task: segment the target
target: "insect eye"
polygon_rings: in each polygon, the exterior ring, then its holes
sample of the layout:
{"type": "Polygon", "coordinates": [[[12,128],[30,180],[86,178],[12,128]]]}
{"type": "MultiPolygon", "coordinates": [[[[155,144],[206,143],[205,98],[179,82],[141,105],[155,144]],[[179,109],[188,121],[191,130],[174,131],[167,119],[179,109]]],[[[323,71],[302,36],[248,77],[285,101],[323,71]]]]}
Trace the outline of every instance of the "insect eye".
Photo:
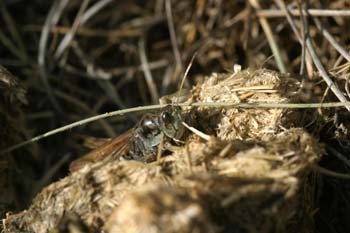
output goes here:
{"type": "Polygon", "coordinates": [[[162,121],[167,124],[170,123],[172,123],[173,118],[171,114],[168,112],[163,112],[161,115],[162,121]]]}

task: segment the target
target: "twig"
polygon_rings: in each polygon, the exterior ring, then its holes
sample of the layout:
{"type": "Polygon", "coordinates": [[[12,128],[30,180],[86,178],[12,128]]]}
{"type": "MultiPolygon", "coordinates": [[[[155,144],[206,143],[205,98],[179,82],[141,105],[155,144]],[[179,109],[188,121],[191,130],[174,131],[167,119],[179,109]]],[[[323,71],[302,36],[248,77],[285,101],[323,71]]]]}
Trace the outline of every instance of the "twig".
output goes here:
{"type": "Polygon", "coordinates": [[[182,73],[183,68],[181,56],[178,46],[175,29],[172,15],[171,2],[171,0],[166,0],[165,3],[165,5],[167,20],[170,36],[172,47],[175,58],[176,63],[175,72],[174,74],[175,78],[181,73],[182,73]]]}
{"type": "Polygon", "coordinates": [[[307,35],[308,22],[306,19],[305,14],[303,14],[302,7],[302,1],[298,0],[299,7],[298,11],[299,10],[301,22],[302,22],[301,27],[302,34],[301,47],[302,45],[301,61],[299,74],[304,76],[306,64],[306,57],[307,55],[310,56],[307,53],[306,46],[306,38],[308,34],[307,35]]]}
{"type": "MultiPolygon", "coordinates": [[[[309,52],[312,58],[314,64],[318,70],[320,74],[328,86],[341,102],[345,102],[349,101],[347,99],[337,87],[336,85],[330,77],[319,59],[309,36],[306,36],[306,45],[309,52]]],[[[296,35],[300,43],[302,44],[303,42],[301,38],[294,22],[291,18],[289,11],[282,0],[276,0],[276,3],[278,3],[278,6],[284,10],[286,14],[287,19],[290,24],[293,31],[296,35]]],[[[350,111],[350,107],[346,105],[343,106],[349,111],[350,111]]],[[[306,8],[306,12],[308,12],[307,10],[306,8]]]]}
{"type": "Polygon", "coordinates": [[[81,19],[82,24],[86,23],[89,19],[105,7],[109,4],[114,2],[114,0],[101,0],[99,1],[98,1],[86,11],[82,17],[82,21],[81,19]]]}
{"type": "MultiPolygon", "coordinates": [[[[332,108],[344,106],[350,106],[350,102],[339,102],[317,103],[298,104],[294,103],[242,103],[220,102],[200,103],[176,103],[172,104],[173,106],[186,107],[204,107],[218,108],[222,107],[243,108],[293,108],[297,109],[314,108],[332,108]]],[[[129,113],[159,109],[167,105],[150,105],[148,106],[143,106],[126,109],[110,112],[105,113],[100,115],[87,118],[83,120],[72,123],[45,133],[28,140],[5,149],[0,151],[0,155],[4,154],[24,146],[31,143],[36,142],[44,138],[88,123],[101,119],[119,115],[123,115],[129,113]]]]}
{"type": "Polygon", "coordinates": [[[99,11],[113,1],[111,0],[105,0],[99,1],[92,6],[87,10],[85,11],[88,5],[90,0],[84,0],[84,1],[81,6],[71,29],[70,30],[61,41],[61,42],[56,50],[54,57],[55,59],[59,59],[74,37],[80,26],[81,26],[85,23],[94,15],[99,11]]]}
{"type": "Polygon", "coordinates": [[[157,103],[159,98],[159,95],[157,90],[156,85],[153,79],[148,62],[145,49],[145,42],[143,37],[141,37],[138,44],[139,49],[139,53],[141,64],[142,69],[145,77],[146,82],[150,92],[152,100],[152,103],[157,103]]]}
{"type": "MultiPolygon", "coordinates": [[[[188,65],[181,81],[179,88],[178,94],[180,95],[180,91],[181,92],[187,77],[190,70],[192,66],[194,60],[197,54],[197,52],[195,52],[192,57],[189,64],[188,65]]],[[[178,102],[177,100],[174,102],[178,102]]]]}
{"type": "MultiPolygon", "coordinates": [[[[319,17],[324,17],[335,16],[333,17],[340,16],[349,17],[350,15],[350,10],[331,10],[313,9],[309,9],[308,12],[309,15],[319,17]]],[[[281,17],[285,17],[285,12],[282,10],[269,9],[263,10],[257,10],[257,14],[262,17],[269,18],[281,17]]],[[[302,14],[301,13],[298,9],[291,9],[290,12],[292,16],[299,16],[302,14]]],[[[306,15],[306,10],[303,10],[302,13],[306,15]]]]}
{"type": "Polygon", "coordinates": [[[350,160],[344,156],[339,152],[330,146],[327,146],[326,149],[332,154],[347,165],[350,169],[350,160]]]}
{"type": "Polygon", "coordinates": [[[71,29],[65,36],[61,41],[57,48],[55,53],[54,55],[54,59],[58,60],[61,56],[65,50],[69,45],[71,41],[74,37],[77,30],[80,25],[82,20],[82,16],[90,1],[91,0],[84,0],[81,5],[71,29]]]}
{"type": "Polygon", "coordinates": [[[41,78],[47,94],[51,103],[58,113],[63,113],[60,105],[53,95],[52,89],[48,81],[47,73],[46,68],[46,51],[50,30],[53,26],[57,24],[60,17],[66,5],[68,4],[69,0],[63,0],[59,1],[55,1],[50,10],[43,26],[41,34],[39,43],[38,58],[38,64],[41,78]]]}
{"type": "MultiPolygon", "coordinates": [[[[308,50],[309,51],[314,63],[320,74],[328,86],[341,102],[345,102],[349,101],[347,99],[337,87],[336,85],[329,76],[318,57],[316,52],[314,48],[310,38],[308,37],[307,36],[306,42],[308,50]]],[[[350,111],[350,107],[348,106],[343,106],[349,111],[350,111]]]]}
{"type": "MultiPolygon", "coordinates": [[[[113,39],[122,38],[133,38],[141,36],[143,31],[139,28],[135,28],[109,29],[111,30],[85,27],[81,26],[77,30],[75,34],[80,36],[87,37],[105,37],[109,39],[109,40],[113,39]]],[[[70,32],[71,28],[72,27],[64,26],[56,26],[52,28],[51,28],[50,32],[53,34],[62,34],[64,35],[70,32]]],[[[28,25],[23,28],[24,31],[35,32],[41,29],[41,26],[37,25],[28,25]]]]}
{"type": "Polygon", "coordinates": [[[315,23],[317,27],[321,33],[329,42],[349,63],[350,61],[350,57],[349,52],[344,49],[334,38],[322,25],[320,21],[316,17],[312,17],[312,18],[315,23]]]}
{"type": "MultiPolygon", "coordinates": [[[[276,63],[280,72],[285,73],[287,72],[287,70],[285,66],[278,46],[272,32],[270,27],[266,19],[266,18],[259,16],[258,18],[261,25],[263,29],[271,49],[273,54],[276,61],[276,63]]],[[[261,8],[257,0],[249,0],[250,4],[257,10],[261,9],[261,8]]]]}
{"type": "Polygon", "coordinates": [[[187,123],[183,122],[181,123],[188,129],[203,139],[207,141],[211,140],[210,139],[210,135],[208,135],[200,131],[193,127],[188,125],[187,123]]]}
{"type": "Polygon", "coordinates": [[[248,51],[248,46],[250,37],[250,33],[252,22],[252,6],[249,4],[248,3],[245,10],[244,10],[246,13],[246,20],[244,20],[243,40],[243,46],[244,50],[248,51]]]}
{"type": "Polygon", "coordinates": [[[320,173],[324,175],[330,176],[335,178],[344,179],[350,179],[350,174],[347,174],[335,172],[319,166],[318,165],[314,165],[312,166],[315,171],[320,173]]]}
{"type": "MultiPolygon", "coordinates": [[[[143,70],[142,69],[142,65],[137,65],[139,66],[128,66],[130,67],[124,66],[119,68],[115,68],[107,69],[105,71],[115,76],[121,75],[128,72],[132,70],[137,71],[143,70]]],[[[148,63],[148,66],[150,70],[162,68],[168,65],[169,64],[168,60],[164,59],[159,59],[161,60],[152,61],[148,63]]]]}
{"type": "Polygon", "coordinates": [[[138,107],[121,110],[116,111],[112,112],[108,112],[100,115],[84,119],[85,120],[78,121],[64,126],[50,131],[23,142],[10,147],[4,150],[0,151],[0,154],[8,153],[9,152],[24,146],[31,143],[35,142],[52,135],[69,130],[76,127],[104,118],[110,117],[118,115],[123,115],[127,113],[156,109],[158,109],[163,105],[152,105],[150,106],[142,107],[138,107]]]}

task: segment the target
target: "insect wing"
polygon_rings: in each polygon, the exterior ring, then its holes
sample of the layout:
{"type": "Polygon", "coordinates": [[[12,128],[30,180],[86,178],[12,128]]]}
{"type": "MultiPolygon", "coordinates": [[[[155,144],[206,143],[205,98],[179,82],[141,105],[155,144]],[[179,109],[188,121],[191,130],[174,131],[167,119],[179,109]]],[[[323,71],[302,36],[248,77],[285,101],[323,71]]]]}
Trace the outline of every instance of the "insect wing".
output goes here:
{"type": "Polygon", "coordinates": [[[94,149],[98,148],[102,146],[108,142],[110,142],[114,139],[112,138],[103,138],[88,136],[87,135],[75,134],[74,137],[80,144],[86,148],[93,150],[94,149]]]}
{"type": "Polygon", "coordinates": [[[95,149],[100,147],[106,144],[107,144],[113,140],[113,138],[98,138],[94,137],[86,136],[83,139],[83,146],[90,149],[95,149]]]}
{"type": "Polygon", "coordinates": [[[131,129],[115,138],[110,141],[108,141],[97,148],[88,153],[82,157],[72,162],[69,169],[72,172],[78,170],[88,163],[92,163],[103,159],[109,156],[117,157],[122,155],[122,154],[127,152],[129,149],[129,141],[133,136],[133,129],[131,129]]]}

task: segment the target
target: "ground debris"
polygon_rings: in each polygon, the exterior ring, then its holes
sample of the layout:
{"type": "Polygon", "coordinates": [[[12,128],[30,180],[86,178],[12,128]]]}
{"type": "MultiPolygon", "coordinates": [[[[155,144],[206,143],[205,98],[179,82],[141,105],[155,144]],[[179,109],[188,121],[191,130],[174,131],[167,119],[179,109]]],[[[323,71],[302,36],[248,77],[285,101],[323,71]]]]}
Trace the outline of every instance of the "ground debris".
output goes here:
{"type": "MultiPolygon", "coordinates": [[[[193,94],[192,101],[197,102],[217,102],[248,103],[293,103],[300,102],[301,96],[301,83],[298,79],[293,78],[288,75],[265,69],[252,70],[248,69],[236,73],[212,74],[200,87],[196,87],[192,90],[193,94]]],[[[279,108],[269,109],[256,108],[252,109],[234,108],[222,109],[219,108],[215,110],[207,107],[202,107],[197,110],[203,123],[203,128],[213,129],[212,124],[217,128],[217,136],[222,139],[228,139],[261,138],[265,135],[281,132],[283,128],[300,127],[309,119],[302,119],[306,116],[301,111],[293,109],[283,109],[279,108]]]]}
{"type": "MultiPolygon", "coordinates": [[[[84,167],[61,180],[46,187],[33,201],[29,209],[17,214],[8,214],[3,223],[4,232],[47,232],[58,227],[67,214],[72,214],[93,232],[141,232],[292,232],[310,229],[311,225],[305,220],[314,209],[313,204],[303,197],[308,195],[303,187],[307,184],[307,175],[311,173],[311,168],[320,158],[323,152],[323,146],[301,127],[300,116],[304,115],[301,110],[265,109],[217,109],[202,107],[189,112],[197,120],[194,124],[205,131],[213,133],[207,142],[194,134],[189,135],[183,145],[174,150],[171,155],[163,157],[160,161],[149,163],[133,161],[100,161],[84,167]],[[300,205],[309,207],[301,209],[300,205]]],[[[212,75],[201,85],[196,86],[189,101],[223,101],[262,102],[290,103],[298,99],[298,81],[286,75],[280,75],[276,72],[263,69],[254,71],[246,70],[233,74],[212,75]]]]}

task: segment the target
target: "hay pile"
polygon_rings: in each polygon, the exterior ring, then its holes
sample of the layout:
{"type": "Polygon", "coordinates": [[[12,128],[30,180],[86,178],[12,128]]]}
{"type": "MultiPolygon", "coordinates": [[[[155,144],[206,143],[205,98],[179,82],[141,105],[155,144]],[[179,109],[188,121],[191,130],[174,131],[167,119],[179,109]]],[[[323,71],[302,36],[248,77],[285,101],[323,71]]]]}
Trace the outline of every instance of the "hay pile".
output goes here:
{"type": "MultiPolygon", "coordinates": [[[[256,102],[265,103],[287,103],[300,102],[300,95],[301,85],[298,80],[291,78],[287,75],[282,75],[270,70],[249,70],[249,69],[237,73],[229,74],[212,74],[203,85],[193,91],[192,101],[197,102],[211,102],[252,103],[256,102]]],[[[287,110],[283,109],[218,109],[214,110],[211,108],[203,107],[198,109],[199,120],[213,125],[204,127],[206,128],[218,127],[217,134],[219,138],[229,140],[251,138],[261,139],[265,135],[276,133],[284,128],[288,128],[302,126],[301,117],[301,112],[291,109],[287,110]]]]}
{"type": "MultiPolygon", "coordinates": [[[[17,214],[9,214],[3,222],[4,232],[63,232],[63,228],[71,232],[83,232],[76,229],[88,229],[92,232],[188,232],[283,232],[308,231],[314,227],[308,220],[315,209],[308,177],[312,167],[319,159],[323,152],[323,146],[302,128],[303,111],[290,109],[217,109],[202,107],[186,111],[193,126],[211,135],[209,140],[201,139],[197,134],[189,133],[182,144],[171,155],[163,157],[158,162],[144,163],[133,161],[98,162],[84,167],[61,180],[46,187],[33,201],[31,206],[26,210],[17,214]],[[76,223],[72,225],[73,218],[76,223]]],[[[220,74],[213,74],[191,90],[192,95],[187,101],[213,102],[217,101],[264,102],[290,103],[299,100],[298,93],[300,87],[296,79],[268,70],[246,70],[234,73],[220,74]]]]}

